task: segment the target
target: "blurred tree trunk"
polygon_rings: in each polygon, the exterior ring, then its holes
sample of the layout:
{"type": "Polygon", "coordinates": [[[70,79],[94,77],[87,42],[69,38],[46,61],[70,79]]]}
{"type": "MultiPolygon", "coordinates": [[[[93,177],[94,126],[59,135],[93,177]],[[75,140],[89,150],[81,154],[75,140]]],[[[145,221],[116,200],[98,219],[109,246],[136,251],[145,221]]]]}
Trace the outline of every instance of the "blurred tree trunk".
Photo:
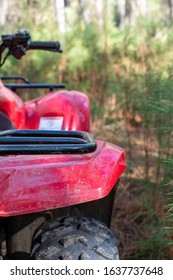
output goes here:
{"type": "Polygon", "coordinates": [[[8,6],[8,0],[0,0],[0,27],[3,27],[5,25],[7,12],[8,6]]]}
{"type": "Polygon", "coordinates": [[[68,1],[60,0],[54,0],[55,11],[55,15],[58,28],[59,32],[63,34],[65,32],[66,28],[65,12],[65,8],[69,3],[68,1]]]}
{"type": "Polygon", "coordinates": [[[137,19],[140,15],[143,16],[147,15],[148,11],[148,7],[149,1],[147,0],[124,0],[118,1],[120,0],[115,0],[115,19],[116,25],[122,29],[124,29],[125,26],[129,25],[133,25],[135,24],[137,19]]]}
{"type": "Polygon", "coordinates": [[[163,8],[166,12],[167,20],[169,25],[171,26],[173,23],[173,0],[162,0],[163,2],[163,8]]]}
{"type": "Polygon", "coordinates": [[[78,13],[79,19],[80,21],[84,21],[85,25],[85,26],[89,23],[91,18],[90,19],[89,10],[87,8],[87,1],[83,0],[78,0],[78,13]]]}

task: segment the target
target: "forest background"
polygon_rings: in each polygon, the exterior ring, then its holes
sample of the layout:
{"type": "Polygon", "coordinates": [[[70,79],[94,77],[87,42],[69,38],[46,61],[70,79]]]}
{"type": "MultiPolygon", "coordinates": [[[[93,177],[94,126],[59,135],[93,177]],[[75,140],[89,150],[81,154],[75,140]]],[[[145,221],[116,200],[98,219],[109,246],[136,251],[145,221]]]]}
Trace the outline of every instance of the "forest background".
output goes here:
{"type": "MultiPolygon", "coordinates": [[[[80,0],[46,0],[42,1],[34,0],[0,0],[0,34],[14,33],[20,29],[27,29],[30,33],[33,40],[41,40],[60,41],[64,52],[60,55],[49,53],[31,52],[20,61],[16,61],[12,58],[8,59],[5,65],[1,70],[1,75],[24,75],[33,82],[66,83],[68,89],[73,89],[84,92],[89,96],[91,103],[91,133],[98,139],[109,141],[122,147],[126,152],[128,166],[121,179],[120,185],[117,191],[111,227],[117,237],[121,259],[173,259],[173,147],[172,142],[173,132],[173,0],[80,0]]],[[[34,91],[32,97],[36,96],[34,91]]]]}

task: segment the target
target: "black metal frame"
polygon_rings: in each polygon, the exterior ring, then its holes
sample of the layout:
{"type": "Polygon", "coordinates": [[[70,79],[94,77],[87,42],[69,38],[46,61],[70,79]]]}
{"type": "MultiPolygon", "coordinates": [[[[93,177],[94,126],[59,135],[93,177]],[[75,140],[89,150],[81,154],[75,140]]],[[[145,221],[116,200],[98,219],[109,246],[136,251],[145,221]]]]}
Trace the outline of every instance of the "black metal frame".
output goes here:
{"type": "Polygon", "coordinates": [[[24,83],[29,84],[30,84],[30,80],[23,76],[13,75],[11,76],[0,76],[0,79],[3,80],[22,80],[24,83]]]}
{"type": "Polygon", "coordinates": [[[78,154],[89,153],[95,151],[97,146],[96,143],[90,134],[86,132],[76,131],[62,131],[40,130],[10,130],[6,131],[0,132],[0,155],[19,154],[78,154]]]}
{"type": "Polygon", "coordinates": [[[63,84],[48,84],[36,83],[34,84],[4,84],[4,86],[14,91],[17,89],[34,89],[32,88],[36,89],[47,88],[51,91],[55,90],[53,89],[61,88],[65,88],[65,85],[63,84]]]}
{"type": "Polygon", "coordinates": [[[10,83],[4,84],[4,86],[10,89],[15,92],[16,89],[36,89],[47,88],[51,91],[53,91],[55,89],[61,89],[65,88],[65,84],[56,84],[38,83],[31,83],[26,77],[20,76],[0,76],[0,79],[5,80],[21,80],[25,83],[10,83]]]}

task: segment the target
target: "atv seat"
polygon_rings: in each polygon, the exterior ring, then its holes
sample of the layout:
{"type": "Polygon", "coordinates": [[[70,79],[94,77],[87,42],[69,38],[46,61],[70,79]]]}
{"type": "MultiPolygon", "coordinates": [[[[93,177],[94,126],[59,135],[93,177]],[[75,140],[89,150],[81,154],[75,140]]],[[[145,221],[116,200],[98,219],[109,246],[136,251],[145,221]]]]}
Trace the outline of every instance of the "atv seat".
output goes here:
{"type": "Polygon", "coordinates": [[[9,118],[9,117],[4,114],[4,113],[0,111],[0,131],[15,129],[15,127],[12,122],[9,118]]]}

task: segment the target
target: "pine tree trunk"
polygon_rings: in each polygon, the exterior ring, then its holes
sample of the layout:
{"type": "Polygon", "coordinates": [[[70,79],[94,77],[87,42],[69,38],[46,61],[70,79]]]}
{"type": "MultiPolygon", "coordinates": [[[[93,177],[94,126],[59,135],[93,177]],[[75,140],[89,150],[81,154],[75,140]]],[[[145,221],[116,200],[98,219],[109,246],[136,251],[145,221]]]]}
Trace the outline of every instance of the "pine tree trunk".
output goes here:
{"type": "Polygon", "coordinates": [[[135,24],[137,19],[140,15],[142,16],[146,16],[149,10],[148,7],[148,0],[124,0],[118,1],[120,0],[115,0],[116,18],[116,25],[122,29],[124,29],[125,26],[129,25],[133,25],[135,24]]]}
{"type": "Polygon", "coordinates": [[[66,28],[65,27],[65,4],[64,0],[54,0],[55,11],[55,15],[57,23],[58,28],[61,34],[63,34],[64,33],[66,28]]]}
{"type": "Polygon", "coordinates": [[[1,8],[0,15],[0,27],[4,27],[6,20],[7,11],[8,7],[8,0],[0,0],[0,10],[1,8]]]}

